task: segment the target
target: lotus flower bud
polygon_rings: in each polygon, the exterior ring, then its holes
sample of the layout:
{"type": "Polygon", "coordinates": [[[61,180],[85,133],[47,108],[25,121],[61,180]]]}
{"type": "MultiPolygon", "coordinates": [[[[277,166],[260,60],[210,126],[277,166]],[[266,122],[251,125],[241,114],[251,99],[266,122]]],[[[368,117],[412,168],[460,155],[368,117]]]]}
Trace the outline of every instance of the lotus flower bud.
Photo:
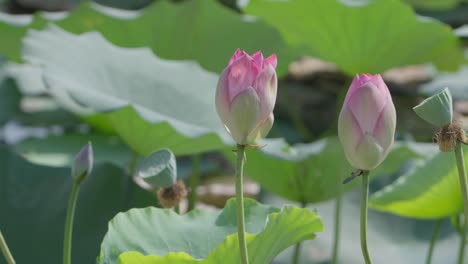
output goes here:
{"type": "Polygon", "coordinates": [[[377,167],[385,158],[389,152],[393,144],[396,125],[396,113],[389,90],[380,75],[361,74],[355,77],[347,93],[338,121],[338,135],[349,163],[355,168],[363,170],[371,170],[377,167]]]}
{"type": "Polygon", "coordinates": [[[93,149],[91,143],[89,143],[85,145],[75,157],[74,161],[72,165],[72,175],[73,179],[79,183],[83,180],[91,173],[93,165],[93,149]]]}
{"type": "Polygon", "coordinates": [[[259,51],[251,56],[245,52],[238,49],[231,58],[227,67],[222,73],[218,82],[216,93],[216,106],[217,112],[225,127],[237,144],[246,145],[266,136],[272,127],[274,119],[273,114],[273,109],[275,104],[277,91],[277,78],[275,70],[277,63],[276,55],[273,55],[266,59],[263,58],[263,54],[259,51]]]}

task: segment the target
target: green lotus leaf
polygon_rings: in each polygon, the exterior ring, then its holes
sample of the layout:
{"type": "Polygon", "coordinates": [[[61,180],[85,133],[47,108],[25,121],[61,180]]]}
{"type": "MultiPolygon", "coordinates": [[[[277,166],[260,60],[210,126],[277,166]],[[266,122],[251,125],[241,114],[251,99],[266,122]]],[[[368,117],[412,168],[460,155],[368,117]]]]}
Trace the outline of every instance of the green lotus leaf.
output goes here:
{"type": "MultiPolygon", "coordinates": [[[[266,55],[277,53],[280,62],[277,70],[279,75],[285,74],[288,68],[288,64],[296,58],[295,52],[287,47],[277,30],[264,22],[248,18],[227,8],[215,0],[190,0],[177,3],[167,0],[160,0],[140,11],[128,11],[111,9],[91,3],[83,3],[65,18],[55,22],[61,27],[68,31],[75,33],[82,33],[90,31],[99,31],[110,41],[118,46],[129,47],[150,47],[160,58],[179,60],[196,60],[206,69],[219,73],[225,68],[230,57],[238,47],[252,53],[261,49],[266,55]]],[[[32,18],[32,22],[26,26],[17,26],[13,25],[15,18],[6,19],[10,23],[0,22],[0,31],[2,38],[0,45],[0,53],[16,61],[20,60],[20,41],[25,34],[28,28],[43,29],[49,20],[39,13],[32,18]]]]}
{"type": "Polygon", "coordinates": [[[394,67],[432,62],[440,69],[451,71],[456,70],[463,61],[463,53],[459,41],[449,26],[435,20],[417,16],[408,5],[399,0],[360,1],[344,0],[295,0],[285,1],[263,0],[251,0],[245,11],[250,14],[258,16],[277,28],[290,46],[300,48],[309,54],[334,63],[348,74],[353,74],[366,72],[373,73],[380,73],[394,67]]]}
{"type": "Polygon", "coordinates": [[[194,153],[222,148],[232,143],[215,111],[214,97],[218,76],[204,70],[198,64],[188,61],[169,61],[158,58],[147,49],[129,49],[117,47],[106,41],[100,34],[95,32],[78,35],[70,34],[55,26],[51,26],[43,31],[30,31],[23,41],[24,59],[32,64],[43,66],[43,77],[51,94],[68,110],[83,116],[107,130],[115,131],[131,148],[145,156],[156,149],[169,148],[177,155],[194,153]]]}
{"type": "MultiPolygon", "coordinates": [[[[415,168],[399,178],[392,184],[377,192],[371,196],[369,206],[374,209],[391,213],[406,217],[426,219],[432,219],[448,217],[458,214],[462,212],[462,200],[460,190],[458,174],[453,153],[444,153],[440,152],[426,162],[422,162],[415,168]]],[[[467,160],[468,151],[464,150],[466,164],[467,160]]]]}
{"type": "MultiPolygon", "coordinates": [[[[168,263],[197,263],[203,259],[202,263],[239,263],[240,259],[238,245],[236,219],[236,208],[235,199],[230,199],[222,211],[205,211],[197,209],[185,215],[179,215],[168,209],[147,208],[143,209],[133,209],[125,213],[118,214],[109,224],[109,230],[102,243],[99,263],[129,263],[168,263]],[[141,255],[157,255],[145,257],[141,255]]],[[[281,210],[268,206],[262,205],[251,199],[245,200],[246,228],[250,263],[256,264],[269,263],[282,251],[292,245],[301,241],[315,238],[315,233],[324,230],[321,221],[316,214],[309,210],[292,206],[285,206],[281,210]]]]}
{"type": "Polygon", "coordinates": [[[122,168],[127,168],[132,158],[132,153],[130,149],[124,145],[118,137],[94,133],[96,134],[68,134],[55,136],[51,135],[45,138],[30,138],[17,143],[13,146],[13,150],[31,163],[52,167],[70,167],[73,161],[74,156],[81,146],[91,141],[93,145],[95,163],[111,163],[122,168]]]}

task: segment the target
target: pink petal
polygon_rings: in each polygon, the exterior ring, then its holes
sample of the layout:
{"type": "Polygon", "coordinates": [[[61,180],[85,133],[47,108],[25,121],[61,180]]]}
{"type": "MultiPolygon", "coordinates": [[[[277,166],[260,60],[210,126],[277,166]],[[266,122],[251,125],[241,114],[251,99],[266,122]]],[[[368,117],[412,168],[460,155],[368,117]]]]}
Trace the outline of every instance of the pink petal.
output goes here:
{"type": "Polygon", "coordinates": [[[272,55],[263,61],[263,67],[265,67],[265,65],[270,64],[275,70],[277,66],[277,59],[276,54],[272,54],[272,55]]]}
{"type": "Polygon", "coordinates": [[[366,73],[365,74],[361,74],[357,76],[360,83],[362,85],[366,83],[374,78],[374,75],[366,73]]]}
{"type": "Polygon", "coordinates": [[[368,81],[368,83],[358,88],[351,96],[345,104],[351,111],[358,122],[364,134],[372,134],[373,132],[379,117],[388,100],[389,100],[388,96],[384,89],[380,89],[372,83],[368,81]]]}
{"type": "Polygon", "coordinates": [[[221,115],[227,115],[230,110],[231,106],[231,101],[229,96],[228,83],[228,73],[229,71],[227,67],[221,74],[219,79],[218,82],[216,92],[216,97],[215,101],[218,108],[218,113],[221,115]]]}
{"type": "Polygon", "coordinates": [[[263,59],[264,61],[263,55],[261,51],[259,51],[255,52],[252,56],[252,57],[259,69],[262,69],[263,67],[263,59]]]}
{"type": "Polygon", "coordinates": [[[277,78],[276,73],[273,67],[268,63],[265,68],[260,72],[255,81],[253,86],[257,94],[260,101],[261,119],[266,118],[268,114],[272,112],[276,101],[277,91],[277,78]]]}
{"type": "Polygon", "coordinates": [[[238,48],[230,59],[229,62],[228,66],[229,66],[236,60],[240,57],[244,55],[245,55],[247,54],[243,51],[242,51],[238,48]]]}
{"type": "Polygon", "coordinates": [[[347,93],[345,100],[345,103],[348,103],[347,102],[352,95],[361,87],[374,78],[374,76],[370,74],[360,74],[362,75],[357,74],[354,78],[347,93]]]}
{"type": "Polygon", "coordinates": [[[229,97],[227,82],[228,69],[225,69],[221,74],[220,78],[219,76],[218,84],[216,88],[216,93],[215,100],[216,110],[223,123],[226,123],[226,120],[229,119],[231,108],[231,101],[229,97]]]}
{"type": "Polygon", "coordinates": [[[244,54],[233,62],[227,69],[227,87],[228,91],[229,101],[232,102],[233,98],[246,89],[253,86],[253,83],[258,73],[258,68],[254,65],[253,60],[248,54],[244,54]]]}
{"type": "Polygon", "coordinates": [[[238,144],[242,144],[244,145],[248,143],[248,137],[255,128],[260,121],[260,109],[260,102],[258,97],[255,91],[251,86],[241,92],[232,100],[231,109],[229,114],[225,120],[223,120],[224,123],[228,128],[233,138],[238,144]]]}
{"type": "Polygon", "coordinates": [[[348,159],[352,165],[356,167],[359,163],[357,159],[355,151],[357,147],[363,139],[363,133],[358,121],[357,120],[350,109],[344,105],[340,113],[338,123],[338,135],[344,151],[348,159]]]}
{"type": "Polygon", "coordinates": [[[388,151],[392,144],[394,140],[394,136],[396,125],[396,111],[392,101],[390,99],[383,109],[377,121],[372,134],[373,136],[382,147],[383,148],[388,151]]]}
{"type": "Polygon", "coordinates": [[[391,96],[387,86],[384,81],[381,75],[379,74],[373,75],[370,81],[379,88],[385,91],[386,95],[387,93],[390,98],[391,96]]]}

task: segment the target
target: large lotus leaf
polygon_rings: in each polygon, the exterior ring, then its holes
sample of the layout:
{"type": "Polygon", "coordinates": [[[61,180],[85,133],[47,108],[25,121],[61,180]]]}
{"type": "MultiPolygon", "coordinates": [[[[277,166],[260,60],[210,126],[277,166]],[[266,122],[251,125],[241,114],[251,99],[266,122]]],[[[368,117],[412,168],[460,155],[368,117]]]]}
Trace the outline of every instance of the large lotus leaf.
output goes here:
{"type": "Polygon", "coordinates": [[[5,71],[7,76],[15,80],[19,89],[23,95],[29,95],[34,96],[44,94],[48,91],[47,90],[42,79],[42,72],[40,67],[27,64],[20,64],[12,62],[8,62],[6,66],[5,71]]]}
{"type": "MultiPolygon", "coordinates": [[[[290,146],[280,139],[264,140],[265,147],[259,151],[247,151],[247,162],[245,166],[246,175],[259,183],[267,190],[290,200],[306,203],[314,203],[331,199],[340,194],[342,190],[347,191],[359,185],[360,179],[358,178],[343,186],[342,182],[354,170],[347,161],[337,138],[326,138],[313,143],[290,146]]],[[[422,159],[427,155],[434,153],[435,149],[426,144],[400,143],[395,145],[386,160],[375,170],[371,172],[370,176],[387,175],[397,172],[408,159],[422,159]]],[[[233,159],[234,155],[230,153],[225,153],[228,158],[233,159]]]]}
{"type": "Polygon", "coordinates": [[[99,34],[95,32],[78,35],[69,34],[54,25],[43,31],[31,31],[24,40],[24,59],[33,64],[43,65],[43,77],[51,93],[68,109],[81,115],[91,115],[95,112],[101,112],[100,116],[94,118],[94,122],[110,124],[115,131],[136,151],[146,155],[157,149],[168,147],[176,154],[187,154],[220,148],[231,142],[216,113],[214,103],[214,95],[217,83],[217,76],[200,68],[197,63],[186,61],[173,61],[163,60],[155,56],[147,49],[129,49],[117,47],[108,42],[99,34]]]}
{"type": "MultiPolygon", "coordinates": [[[[18,263],[62,263],[63,233],[68,199],[72,186],[72,181],[69,168],[55,168],[37,165],[28,162],[4,147],[0,147],[0,227],[18,263]]],[[[121,169],[113,165],[100,163],[95,165],[93,172],[84,182],[80,190],[75,216],[75,221],[73,237],[73,252],[72,257],[74,263],[95,263],[96,256],[99,252],[99,246],[106,231],[108,221],[119,212],[128,210],[133,207],[144,207],[157,204],[155,196],[134,184],[129,176],[121,169]]],[[[0,264],[4,260],[0,258],[0,264]]]]}
{"type": "MultiPolygon", "coordinates": [[[[370,202],[370,207],[377,210],[388,212],[407,217],[427,219],[433,219],[446,217],[455,215],[463,211],[462,200],[460,191],[459,180],[454,154],[450,153],[439,153],[430,159],[424,162],[396,180],[393,184],[372,195],[370,202]]],[[[465,164],[468,160],[468,151],[465,150],[465,164]]]]}
{"type": "MultiPolygon", "coordinates": [[[[279,57],[278,72],[281,75],[287,72],[288,63],[295,59],[294,52],[287,47],[277,30],[264,22],[245,17],[231,10],[214,0],[190,0],[177,3],[167,0],[160,0],[139,12],[118,11],[110,10],[101,6],[97,8],[95,4],[83,3],[66,18],[56,23],[72,33],[81,33],[91,31],[99,31],[110,41],[117,45],[125,47],[150,47],[158,56],[168,59],[190,59],[198,61],[203,67],[211,71],[220,72],[225,68],[229,58],[237,48],[241,48],[251,53],[261,49],[267,55],[277,52],[279,57]]],[[[0,23],[0,32],[2,39],[0,46],[0,53],[11,59],[19,60],[20,56],[19,44],[26,31],[26,27],[13,26],[9,23],[0,23]]],[[[43,28],[46,20],[40,15],[36,15],[29,27],[37,29],[43,28]]]]}
{"type": "MultiPolygon", "coordinates": [[[[47,96],[42,96],[32,97],[26,96],[21,92],[21,111],[14,118],[15,122],[9,126],[26,126],[24,127],[27,131],[42,130],[49,130],[49,133],[55,134],[63,128],[67,130],[71,128],[76,128],[80,127],[80,121],[78,117],[72,113],[64,110],[60,106],[55,99],[47,96]]],[[[46,133],[42,133],[38,136],[44,137],[46,133]]],[[[25,138],[19,132],[20,139],[25,138]]],[[[16,143],[17,141],[9,142],[12,144],[16,143]]],[[[21,87],[17,89],[21,91],[21,87]]]]}
{"type": "Polygon", "coordinates": [[[412,11],[410,7],[399,0],[360,1],[342,0],[296,0],[284,1],[262,0],[251,0],[245,11],[250,14],[259,16],[266,21],[276,27],[291,46],[304,48],[309,54],[334,63],[341,69],[350,74],[365,72],[378,73],[397,66],[417,64],[431,62],[441,69],[446,70],[456,70],[463,60],[463,55],[459,41],[452,31],[450,27],[432,19],[419,17],[412,11]]]}
{"type": "MultiPolygon", "coordinates": [[[[179,215],[168,209],[147,208],[143,209],[134,209],[116,216],[109,224],[109,230],[104,239],[101,249],[100,263],[116,263],[120,254],[130,251],[138,251],[121,255],[119,263],[198,263],[203,259],[202,263],[239,263],[236,217],[236,208],[235,199],[230,199],[224,209],[218,212],[212,211],[195,210],[185,215],[179,215]],[[144,257],[137,252],[146,255],[150,254],[158,256],[144,257]]],[[[286,206],[281,210],[268,206],[261,205],[253,200],[247,199],[245,203],[247,241],[250,254],[250,263],[256,264],[271,263],[274,257],[288,247],[298,242],[315,238],[315,233],[323,230],[323,226],[317,215],[308,209],[286,206]]]]}
{"type": "Polygon", "coordinates": [[[88,142],[92,142],[93,146],[95,163],[99,163],[108,162],[113,164],[122,168],[127,168],[132,158],[132,154],[130,149],[124,145],[118,137],[100,134],[66,134],[57,136],[51,135],[45,138],[33,138],[27,139],[18,143],[13,146],[14,151],[22,156],[31,163],[48,166],[57,167],[70,167],[78,150],[88,142]]]}

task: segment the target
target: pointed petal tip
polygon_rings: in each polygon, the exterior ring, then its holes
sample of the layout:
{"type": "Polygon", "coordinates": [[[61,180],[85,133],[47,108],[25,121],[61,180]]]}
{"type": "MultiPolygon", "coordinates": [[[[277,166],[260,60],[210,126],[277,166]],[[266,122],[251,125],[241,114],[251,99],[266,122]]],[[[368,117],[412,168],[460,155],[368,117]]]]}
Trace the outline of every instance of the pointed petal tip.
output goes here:
{"type": "Polygon", "coordinates": [[[246,53],[239,48],[237,48],[233,55],[231,57],[229,61],[228,66],[229,66],[234,63],[237,59],[246,54],[246,53]]]}
{"type": "Polygon", "coordinates": [[[255,63],[259,70],[261,70],[261,69],[263,65],[264,59],[263,55],[261,51],[259,51],[255,52],[252,56],[252,57],[255,63]]]}
{"type": "Polygon", "coordinates": [[[270,64],[275,70],[277,66],[277,57],[275,53],[274,53],[268,57],[268,58],[264,60],[264,64],[267,65],[265,64],[270,64]]]}

